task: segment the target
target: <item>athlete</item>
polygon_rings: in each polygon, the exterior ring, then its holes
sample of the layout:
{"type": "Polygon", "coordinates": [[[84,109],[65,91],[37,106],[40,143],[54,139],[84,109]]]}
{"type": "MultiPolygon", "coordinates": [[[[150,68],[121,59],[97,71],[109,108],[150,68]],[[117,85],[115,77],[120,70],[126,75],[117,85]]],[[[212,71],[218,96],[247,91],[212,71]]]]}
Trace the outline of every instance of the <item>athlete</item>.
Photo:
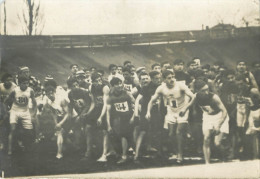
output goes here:
{"type": "MultiPolygon", "coordinates": [[[[154,140],[155,139],[157,139],[157,141],[153,140],[157,144],[161,142],[161,139],[157,137],[160,132],[162,131],[163,127],[163,121],[161,115],[160,117],[159,108],[159,102],[154,103],[152,109],[151,119],[148,123],[148,121],[145,117],[145,115],[147,111],[147,107],[149,102],[151,98],[154,94],[157,88],[161,83],[161,76],[160,72],[156,71],[153,71],[149,73],[149,77],[147,73],[141,73],[140,76],[140,80],[141,82],[145,79],[149,78],[150,75],[151,81],[147,85],[143,86],[135,102],[135,117],[139,118],[139,132],[137,136],[136,145],[136,149],[134,159],[134,161],[138,162],[138,159],[140,155],[140,149],[143,142],[144,137],[149,131],[149,136],[147,136],[148,140],[148,144],[151,149],[151,138],[155,136],[154,140]],[[140,103],[141,105],[141,111],[139,108],[140,103]]],[[[157,146],[157,148],[160,152],[160,146],[157,146]]]]}
{"type": "Polygon", "coordinates": [[[102,129],[103,135],[103,151],[102,156],[96,161],[101,162],[106,162],[109,148],[109,139],[105,117],[106,111],[106,104],[109,93],[109,88],[103,81],[101,77],[98,73],[94,73],[91,75],[92,83],[91,88],[91,92],[93,95],[95,103],[95,107],[91,116],[96,122],[97,120],[97,125],[102,129]]]}
{"type": "Polygon", "coordinates": [[[31,150],[30,149],[32,144],[33,138],[32,133],[33,126],[31,117],[29,109],[29,100],[33,101],[32,102],[32,108],[34,113],[36,113],[36,103],[35,99],[34,92],[29,86],[29,82],[28,78],[22,76],[18,78],[19,87],[16,87],[13,92],[12,91],[6,100],[5,103],[10,106],[12,105],[10,112],[10,120],[11,130],[8,137],[8,154],[12,156],[12,149],[13,139],[17,124],[18,123],[18,119],[21,119],[22,127],[24,131],[23,142],[25,149],[31,150]]]}
{"type": "Polygon", "coordinates": [[[129,67],[124,67],[123,70],[123,76],[125,80],[123,86],[124,84],[124,90],[125,90],[130,93],[135,97],[137,97],[138,93],[139,89],[140,91],[140,86],[136,85],[133,78],[132,79],[131,68],[129,67]]]}
{"type": "Polygon", "coordinates": [[[1,110],[0,129],[0,144],[3,148],[4,150],[7,145],[8,132],[9,124],[9,111],[8,106],[4,105],[5,101],[10,94],[16,87],[16,86],[13,82],[13,78],[11,74],[7,73],[3,75],[1,81],[4,83],[0,83],[0,100],[1,110]]]}
{"type": "Polygon", "coordinates": [[[146,117],[149,121],[151,118],[151,112],[153,104],[160,96],[162,97],[164,104],[167,108],[167,113],[165,117],[165,123],[169,126],[164,126],[169,129],[169,135],[172,139],[175,132],[177,135],[177,142],[178,150],[177,163],[183,163],[183,145],[184,135],[186,134],[188,125],[188,121],[189,107],[193,103],[194,99],[194,95],[187,86],[181,83],[176,81],[174,72],[167,70],[162,73],[164,81],[157,89],[148,104],[147,110],[146,117]]]}
{"type": "Polygon", "coordinates": [[[72,89],[71,90],[68,94],[68,95],[70,102],[70,107],[73,108],[69,111],[73,114],[73,110],[75,110],[77,114],[75,121],[75,127],[74,131],[75,135],[75,143],[78,148],[80,144],[81,128],[85,129],[86,146],[87,145],[85,154],[85,158],[87,158],[91,157],[93,142],[94,133],[93,128],[96,122],[95,123],[96,120],[91,113],[92,113],[95,106],[95,102],[92,94],[87,90],[83,88],[81,88],[74,84],[72,89]]]}
{"type": "Polygon", "coordinates": [[[208,164],[210,163],[210,159],[211,153],[210,147],[211,137],[215,135],[215,144],[219,149],[223,149],[222,143],[227,136],[229,132],[229,117],[227,113],[226,109],[219,97],[219,96],[213,93],[209,92],[209,88],[208,86],[204,81],[200,80],[196,80],[195,84],[195,88],[198,92],[196,96],[197,104],[199,105],[203,112],[203,125],[202,127],[204,138],[203,150],[205,159],[205,163],[208,164]]]}
{"type": "Polygon", "coordinates": [[[131,138],[133,133],[131,128],[130,123],[133,123],[134,117],[133,113],[134,105],[134,100],[133,96],[129,93],[123,90],[123,85],[122,80],[116,77],[114,77],[110,82],[111,85],[113,89],[110,93],[108,98],[107,101],[107,118],[108,132],[111,133],[112,131],[120,138],[122,146],[122,158],[117,162],[118,164],[125,163],[127,160],[127,152],[129,139],[131,138]]]}
{"type": "Polygon", "coordinates": [[[56,158],[59,159],[63,158],[63,145],[65,130],[65,125],[70,116],[69,115],[69,101],[68,97],[61,94],[57,93],[56,88],[57,90],[57,85],[55,81],[51,80],[47,82],[44,84],[46,95],[47,97],[45,103],[44,101],[44,106],[45,108],[49,108],[51,111],[50,115],[51,115],[54,121],[55,125],[56,132],[55,134],[57,137],[57,153],[56,158]]]}

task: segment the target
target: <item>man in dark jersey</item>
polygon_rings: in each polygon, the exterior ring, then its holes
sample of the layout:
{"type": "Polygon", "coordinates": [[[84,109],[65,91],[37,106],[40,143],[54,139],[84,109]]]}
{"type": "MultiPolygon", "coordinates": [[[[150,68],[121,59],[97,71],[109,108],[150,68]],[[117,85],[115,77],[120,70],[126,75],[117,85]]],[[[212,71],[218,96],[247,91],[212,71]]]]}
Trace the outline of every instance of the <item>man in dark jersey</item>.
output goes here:
{"type": "Polygon", "coordinates": [[[133,77],[132,79],[131,68],[127,66],[128,67],[124,67],[123,70],[123,76],[125,80],[123,86],[124,84],[124,90],[125,90],[130,93],[135,97],[137,97],[138,93],[139,89],[140,91],[140,86],[137,86],[135,83],[133,77]]]}
{"type": "Polygon", "coordinates": [[[79,88],[75,87],[77,88],[72,88],[68,95],[68,97],[70,101],[70,107],[72,107],[71,113],[72,111],[73,113],[73,109],[77,112],[77,116],[75,122],[79,124],[76,125],[75,133],[77,142],[79,144],[80,133],[80,129],[83,127],[85,128],[86,142],[87,145],[85,154],[85,158],[87,158],[91,157],[94,132],[93,129],[96,123],[96,119],[92,118],[92,113],[95,106],[95,103],[93,95],[87,90],[83,88],[79,88]]]}
{"type": "Polygon", "coordinates": [[[209,92],[209,88],[207,84],[202,80],[196,80],[195,83],[195,88],[198,92],[196,96],[197,104],[199,105],[203,112],[203,123],[202,127],[204,138],[203,150],[206,164],[210,163],[211,150],[210,149],[211,136],[215,135],[215,145],[219,148],[221,149],[223,140],[224,139],[226,138],[228,133],[229,133],[229,118],[225,107],[221,101],[218,95],[217,95],[213,93],[209,92]]]}
{"type": "Polygon", "coordinates": [[[101,76],[97,73],[93,73],[91,76],[92,84],[90,88],[92,94],[94,98],[95,103],[95,107],[91,115],[91,117],[95,119],[97,121],[97,125],[103,130],[103,151],[102,156],[96,161],[102,162],[106,162],[107,160],[108,149],[109,143],[107,128],[105,117],[106,111],[106,104],[109,93],[109,87],[105,84],[104,83],[101,76]]]}
{"type": "MultiPolygon", "coordinates": [[[[161,83],[161,76],[160,72],[156,71],[153,71],[149,73],[151,79],[150,83],[142,88],[135,102],[135,117],[139,118],[139,131],[140,131],[136,141],[136,148],[134,160],[137,161],[139,156],[140,150],[145,134],[149,131],[150,136],[146,137],[151,137],[155,136],[157,140],[158,141],[155,142],[160,144],[161,140],[158,136],[162,131],[163,127],[163,121],[162,117],[159,112],[159,100],[155,103],[154,103],[151,116],[151,120],[149,122],[145,117],[145,115],[147,111],[147,107],[149,102],[151,98],[154,94],[157,88],[161,83]],[[141,103],[141,110],[139,115],[139,106],[141,103]]],[[[144,77],[149,74],[144,73],[143,75],[141,74],[140,78],[144,77]]],[[[159,151],[161,150],[161,146],[160,145],[156,147],[159,151]]]]}
{"type": "Polygon", "coordinates": [[[236,143],[237,127],[236,120],[236,116],[237,98],[239,91],[238,85],[236,84],[235,77],[235,72],[232,70],[228,70],[225,74],[225,79],[227,79],[223,82],[223,86],[220,89],[220,98],[225,106],[230,119],[229,121],[230,139],[231,143],[230,147],[231,151],[229,156],[229,159],[233,159],[236,155],[236,149],[235,151],[236,143]]]}
{"type": "Polygon", "coordinates": [[[177,81],[179,81],[183,82],[188,86],[191,81],[191,80],[190,76],[186,73],[184,71],[184,61],[180,59],[176,59],[173,63],[173,67],[175,72],[175,77],[177,81]]]}
{"type": "Polygon", "coordinates": [[[135,100],[134,99],[132,95],[124,90],[123,89],[123,85],[122,80],[116,77],[114,77],[110,82],[112,89],[107,100],[107,118],[108,132],[110,132],[110,134],[113,130],[115,134],[121,139],[122,147],[122,158],[117,162],[118,164],[125,163],[127,160],[127,152],[129,139],[131,138],[132,134],[133,133],[131,128],[130,123],[133,123],[134,117],[133,113],[134,105],[135,100]]]}

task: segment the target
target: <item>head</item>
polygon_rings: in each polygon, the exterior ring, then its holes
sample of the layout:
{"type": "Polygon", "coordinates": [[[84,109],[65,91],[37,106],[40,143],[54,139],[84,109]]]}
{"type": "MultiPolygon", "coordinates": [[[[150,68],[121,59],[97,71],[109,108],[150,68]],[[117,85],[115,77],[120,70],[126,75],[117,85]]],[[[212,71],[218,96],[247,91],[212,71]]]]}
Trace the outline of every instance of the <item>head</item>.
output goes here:
{"type": "Polygon", "coordinates": [[[18,82],[21,90],[24,91],[28,88],[29,84],[29,79],[26,77],[22,76],[18,78],[18,82]]]}
{"type": "Polygon", "coordinates": [[[226,78],[229,83],[231,83],[235,82],[235,72],[233,70],[230,70],[226,71],[226,78]]]}
{"type": "Polygon", "coordinates": [[[184,69],[184,61],[180,59],[176,59],[173,64],[174,71],[178,71],[177,72],[185,70],[184,69]]]}
{"type": "Polygon", "coordinates": [[[91,76],[92,84],[93,85],[97,87],[102,85],[103,83],[102,78],[100,74],[96,72],[97,73],[93,73],[91,76]]]}
{"type": "Polygon", "coordinates": [[[84,71],[82,70],[80,70],[76,72],[76,78],[79,83],[80,83],[84,82],[87,76],[86,75],[84,71]]]}
{"type": "Polygon", "coordinates": [[[239,61],[237,64],[237,71],[241,73],[245,72],[247,68],[246,62],[244,61],[239,61]]]}
{"type": "Polygon", "coordinates": [[[152,70],[152,71],[156,71],[161,72],[161,65],[157,63],[155,63],[151,66],[152,70]]]}
{"type": "Polygon", "coordinates": [[[117,73],[122,75],[123,74],[122,69],[123,71],[123,67],[122,66],[118,66],[117,69],[117,73]]]}
{"type": "Polygon", "coordinates": [[[194,62],[195,66],[196,69],[201,67],[201,62],[200,58],[196,57],[195,57],[191,60],[194,62]]]}
{"type": "Polygon", "coordinates": [[[97,73],[102,77],[103,77],[105,73],[104,70],[97,70],[97,73]]]}
{"type": "Polygon", "coordinates": [[[76,64],[71,64],[70,67],[71,73],[75,75],[79,68],[80,67],[76,64]]]}
{"type": "Polygon", "coordinates": [[[133,79],[132,75],[133,77],[133,75],[131,70],[129,66],[125,67],[123,69],[123,77],[124,77],[126,81],[132,81],[133,79]]]}
{"type": "Polygon", "coordinates": [[[173,71],[165,70],[165,72],[164,70],[162,74],[164,81],[169,88],[172,88],[174,85],[176,80],[175,77],[175,73],[173,71]]]}
{"type": "Polygon", "coordinates": [[[129,66],[132,64],[131,61],[125,61],[123,64],[124,67],[129,66]]]}
{"type": "Polygon", "coordinates": [[[151,82],[154,84],[159,86],[161,83],[161,73],[157,71],[152,71],[149,73],[150,79],[151,77],[151,82]]]}
{"type": "Polygon", "coordinates": [[[4,86],[6,89],[10,89],[12,85],[13,78],[11,74],[7,73],[3,75],[1,80],[4,84],[4,86]]]}
{"type": "Polygon", "coordinates": [[[30,77],[30,69],[28,67],[24,66],[20,67],[19,68],[18,76],[21,77],[22,76],[28,78],[30,77]]]}
{"type": "Polygon", "coordinates": [[[150,75],[149,77],[148,73],[144,72],[141,72],[139,75],[139,79],[142,87],[145,86],[147,86],[149,84],[150,80],[150,75]]]}
{"type": "Polygon", "coordinates": [[[113,91],[115,94],[120,94],[123,90],[123,84],[122,80],[116,77],[113,77],[111,81],[110,82],[111,87],[112,85],[113,91]]]}
{"type": "Polygon", "coordinates": [[[192,71],[197,69],[197,64],[193,61],[191,61],[187,63],[187,66],[189,71],[192,71]]]}
{"type": "Polygon", "coordinates": [[[196,80],[195,80],[194,84],[194,88],[197,93],[197,98],[200,102],[201,101],[207,102],[209,99],[209,88],[206,82],[200,79],[196,80]]]}
{"type": "Polygon", "coordinates": [[[142,72],[146,72],[146,71],[145,67],[138,67],[136,70],[137,75],[141,74],[142,72]]]}
{"type": "Polygon", "coordinates": [[[90,70],[91,73],[93,73],[97,71],[97,68],[95,67],[91,67],[90,70]]]}
{"type": "Polygon", "coordinates": [[[52,87],[54,86],[48,85],[50,86],[46,86],[45,89],[46,95],[52,102],[56,100],[55,99],[56,88],[52,87]]]}
{"type": "Polygon", "coordinates": [[[167,68],[171,66],[169,62],[167,61],[165,61],[161,63],[161,70],[163,71],[167,69],[167,68]]]}
{"type": "Polygon", "coordinates": [[[205,75],[207,75],[205,76],[209,75],[210,65],[208,64],[204,65],[203,64],[202,68],[201,68],[204,74],[205,75]]]}
{"type": "Polygon", "coordinates": [[[213,68],[215,72],[219,72],[219,69],[221,65],[221,62],[218,61],[213,64],[213,68]]]}
{"type": "Polygon", "coordinates": [[[112,75],[115,75],[117,72],[117,65],[113,64],[110,64],[109,66],[109,70],[112,75]]]}
{"type": "Polygon", "coordinates": [[[69,89],[78,88],[79,88],[79,83],[76,78],[69,78],[71,79],[67,80],[67,85],[69,89]]]}

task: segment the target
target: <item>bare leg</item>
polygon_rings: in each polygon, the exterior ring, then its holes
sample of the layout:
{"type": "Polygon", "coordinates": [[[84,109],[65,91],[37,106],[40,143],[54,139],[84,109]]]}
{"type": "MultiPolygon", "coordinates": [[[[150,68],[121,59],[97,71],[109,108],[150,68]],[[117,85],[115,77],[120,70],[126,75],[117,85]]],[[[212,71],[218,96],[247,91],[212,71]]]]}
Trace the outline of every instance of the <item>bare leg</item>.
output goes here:
{"type": "Polygon", "coordinates": [[[11,130],[8,137],[8,155],[12,155],[12,148],[13,142],[13,138],[16,128],[16,124],[11,124],[11,130]]]}
{"type": "Polygon", "coordinates": [[[139,156],[140,150],[143,140],[144,137],[146,133],[145,131],[140,131],[140,132],[136,141],[136,149],[134,159],[137,159],[139,156]]]}
{"type": "Polygon", "coordinates": [[[203,149],[205,161],[206,164],[209,164],[210,162],[210,157],[211,153],[210,148],[210,142],[211,132],[212,134],[211,130],[206,130],[208,131],[204,131],[204,138],[203,149]]]}
{"type": "Polygon", "coordinates": [[[58,147],[56,159],[57,157],[58,159],[63,157],[63,138],[62,131],[58,131],[57,134],[57,147],[58,147]]]}
{"type": "Polygon", "coordinates": [[[86,148],[85,157],[90,157],[92,148],[93,140],[93,131],[92,126],[91,126],[87,124],[85,128],[86,142],[87,146],[86,148]]]}

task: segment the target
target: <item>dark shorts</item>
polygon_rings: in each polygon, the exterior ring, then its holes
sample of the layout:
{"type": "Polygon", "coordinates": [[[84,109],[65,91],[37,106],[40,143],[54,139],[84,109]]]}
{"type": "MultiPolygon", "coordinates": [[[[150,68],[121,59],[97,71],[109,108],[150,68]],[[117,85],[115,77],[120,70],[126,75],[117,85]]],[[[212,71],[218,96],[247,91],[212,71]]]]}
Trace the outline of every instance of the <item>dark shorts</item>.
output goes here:
{"type": "Polygon", "coordinates": [[[123,118],[117,117],[119,118],[113,118],[111,121],[111,126],[113,130],[114,133],[119,137],[131,138],[131,137],[133,133],[133,127],[130,123],[130,118],[123,118]]]}

